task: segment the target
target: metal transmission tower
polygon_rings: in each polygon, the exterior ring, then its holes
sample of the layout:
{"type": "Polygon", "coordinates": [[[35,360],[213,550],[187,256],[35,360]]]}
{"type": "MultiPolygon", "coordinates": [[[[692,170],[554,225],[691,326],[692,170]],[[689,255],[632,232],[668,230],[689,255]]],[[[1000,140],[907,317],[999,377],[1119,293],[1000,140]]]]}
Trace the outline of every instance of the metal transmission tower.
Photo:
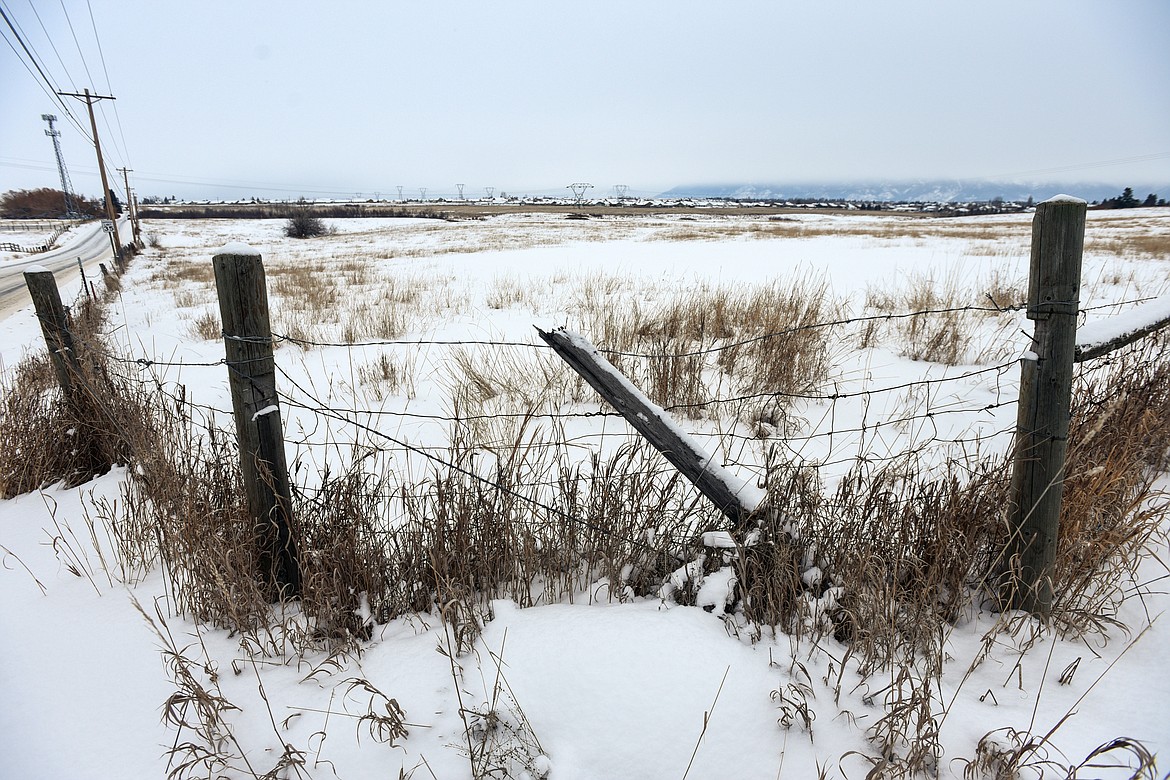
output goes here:
{"type": "Polygon", "coordinates": [[[54,122],[58,119],[54,114],[44,114],[40,117],[49,124],[49,129],[44,133],[52,138],[65,203],[66,217],[72,218],[79,216],[67,169],[64,162],[60,141],[61,132],[54,128],[54,122]]]}
{"type": "Polygon", "coordinates": [[[494,192],[495,188],[490,186],[484,188],[488,200],[492,200],[494,197],[494,192]]]}
{"type": "Polygon", "coordinates": [[[568,185],[567,188],[571,189],[574,195],[575,203],[577,207],[581,206],[584,195],[587,190],[593,188],[593,185],[589,183],[579,182],[568,185]]]}
{"type": "Polygon", "coordinates": [[[426,199],[427,187],[419,187],[420,196],[420,200],[425,201],[426,199]]]}
{"type": "Polygon", "coordinates": [[[626,193],[628,189],[628,186],[624,184],[618,184],[614,186],[615,192],[619,201],[624,201],[626,197],[626,193]]]}
{"type": "Polygon", "coordinates": [[[459,183],[456,186],[458,190],[458,197],[461,202],[464,199],[463,192],[465,184],[459,183]]]}
{"type": "Polygon", "coordinates": [[[403,189],[404,189],[403,185],[397,185],[397,189],[400,202],[401,201],[403,200],[403,189]]]}

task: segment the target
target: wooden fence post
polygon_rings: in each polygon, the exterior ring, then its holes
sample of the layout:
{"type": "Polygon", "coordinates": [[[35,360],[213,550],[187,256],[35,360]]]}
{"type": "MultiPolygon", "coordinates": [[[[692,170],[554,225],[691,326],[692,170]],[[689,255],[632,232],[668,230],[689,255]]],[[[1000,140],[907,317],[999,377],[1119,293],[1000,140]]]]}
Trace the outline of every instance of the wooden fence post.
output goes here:
{"type": "Polygon", "coordinates": [[[750,482],[746,482],[715,462],[711,454],[676,426],[665,410],[650,402],[648,398],[630,383],[586,339],[561,329],[546,332],[537,328],[539,336],[607,401],[722,513],[733,522],[735,533],[742,534],[764,499],[763,492],[750,482]]]}
{"type": "Polygon", "coordinates": [[[1022,362],[1022,367],[1012,486],[1010,567],[1016,578],[1012,583],[1011,606],[1047,619],[1051,613],[1054,595],[1053,586],[1068,434],[1082,258],[1087,203],[1064,195],[1038,204],[1033,224],[1027,317],[1036,322],[1032,349],[1022,362]]]}
{"type": "Polygon", "coordinates": [[[78,266],[80,273],[83,289],[88,299],[93,299],[94,295],[92,291],[86,275],[82,259],[78,256],[78,266]]]}
{"type": "Polygon", "coordinates": [[[260,254],[244,244],[230,244],[212,257],[218,293],[233,406],[241,458],[241,466],[249,510],[255,522],[260,552],[261,573],[275,598],[290,598],[300,594],[301,582],[295,543],[291,534],[291,490],[288,476],[275,374],[264,270],[260,254]]]}
{"type": "Polygon", "coordinates": [[[66,399],[73,399],[74,383],[79,374],[79,363],[72,337],[68,329],[65,311],[53,273],[42,266],[30,266],[23,274],[32,299],[51,358],[52,365],[66,399]]]}

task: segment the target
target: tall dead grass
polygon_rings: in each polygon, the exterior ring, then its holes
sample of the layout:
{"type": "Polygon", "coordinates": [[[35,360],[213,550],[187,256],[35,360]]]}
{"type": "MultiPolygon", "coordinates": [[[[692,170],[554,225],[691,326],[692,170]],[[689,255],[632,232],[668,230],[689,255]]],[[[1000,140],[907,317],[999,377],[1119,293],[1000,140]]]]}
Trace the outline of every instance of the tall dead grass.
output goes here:
{"type": "Polygon", "coordinates": [[[1070,427],[1055,588],[1057,597],[1053,615],[1068,631],[1102,628],[1113,622],[1124,599],[1138,590],[1137,567],[1154,549],[1166,546],[1164,519],[1170,506],[1170,495],[1158,488],[1159,478],[1170,466],[1170,360],[1170,335],[1164,331],[1106,358],[1091,362],[1077,377],[1070,427]]]}
{"type": "Polygon", "coordinates": [[[867,290],[863,312],[868,316],[887,315],[889,320],[871,319],[862,326],[859,345],[863,348],[890,344],[909,359],[952,365],[966,365],[1003,361],[1013,350],[1012,342],[1003,336],[1018,323],[1012,309],[1024,301],[1023,283],[1009,280],[997,271],[973,287],[961,283],[955,271],[940,276],[917,273],[886,286],[872,286],[867,290]],[[987,322],[992,324],[992,335],[987,335],[987,322]],[[902,316],[909,313],[919,313],[914,316],[902,316]]]}
{"type": "Polygon", "coordinates": [[[101,355],[104,345],[98,334],[105,317],[102,302],[82,297],[67,312],[67,323],[78,359],[70,380],[71,392],[67,394],[61,387],[45,352],[27,354],[12,370],[0,377],[0,496],[7,498],[59,482],[71,487],[107,472],[114,465],[128,463],[130,452],[129,438],[135,403],[116,392],[110,366],[101,355]]]}
{"type": "Polygon", "coordinates": [[[812,327],[839,318],[844,304],[833,296],[824,277],[809,275],[786,281],[745,288],[703,286],[653,302],[644,302],[623,293],[630,282],[618,279],[594,279],[581,288],[570,310],[576,326],[591,338],[614,366],[631,378],[655,402],[685,416],[699,418],[709,412],[707,403],[721,386],[743,393],[772,393],[779,397],[806,392],[829,381],[835,332],[829,327],[812,327]]]}

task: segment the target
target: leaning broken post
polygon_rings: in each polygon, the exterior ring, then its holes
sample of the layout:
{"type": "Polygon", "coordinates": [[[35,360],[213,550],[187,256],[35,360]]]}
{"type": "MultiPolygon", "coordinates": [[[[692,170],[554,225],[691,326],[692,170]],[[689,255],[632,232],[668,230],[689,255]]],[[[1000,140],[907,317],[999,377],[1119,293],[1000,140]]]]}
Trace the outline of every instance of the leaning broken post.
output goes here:
{"type": "Polygon", "coordinates": [[[301,583],[299,566],[291,530],[291,494],[282,432],[283,428],[275,382],[275,370],[264,271],[260,254],[244,244],[229,244],[213,256],[213,264],[219,300],[230,386],[241,459],[241,467],[249,511],[255,522],[261,573],[274,598],[289,598],[300,595],[301,583]]]}
{"type": "Polygon", "coordinates": [[[33,302],[56,376],[66,399],[72,399],[75,381],[79,375],[79,363],[71,333],[68,328],[66,312],[61,300],[54,274],[46,268],[38,265],[29,267],[23,274],[33,302]]]}
{"type": "Polygon", "coordinates": [[[1014,575],[1010,605],[1047,619],[1053,608],[1055,568],[1069,424],[1086,209],[1085,201],[1060,195],[1038,205],[1033,223],[1027,317],[1035,321],[1034,343],[1022,363],[1010,518],[1012,538],[1008,551],[1010,568],[1014,575]]]}
{"type": "Polygon", "coordinates": [[[538,329],[538,335],[579,374],[704,495],[733,522],[736,531],[743,531],[763,500],[763,491],[714,462],[713,456],[677,426],[667,413],[636,388],[583,337],[562,329],[546,332],[538,329]]]}

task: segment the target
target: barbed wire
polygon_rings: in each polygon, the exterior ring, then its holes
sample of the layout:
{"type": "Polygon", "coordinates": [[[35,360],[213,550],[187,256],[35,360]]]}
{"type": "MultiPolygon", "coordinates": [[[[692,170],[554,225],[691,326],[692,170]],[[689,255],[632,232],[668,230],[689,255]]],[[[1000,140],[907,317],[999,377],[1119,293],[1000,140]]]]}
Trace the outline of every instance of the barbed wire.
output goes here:
{"type": "Polygon", "coordinates": [[[633,545],[647,550],[657,555],[665,555],[681,560],[668,551],[654,547],[644,542],[612,531],[582,518],[574,517],[563,511],[524,494],[496,480],[489,479],[451,461],[433,454],[426,450],[359,422],[348,418],[343,414],[328,408],[318,399],[299,385],[298,390],[314,400],[321,409],[318,413],[324,416],[344,422],[371,435],[384,439],[407,451],[420,455],[444,468],[490,486],[508,495],[521,500],[550,514],[607,536],[611,536],[633,545]]]}
{"type": "MultiPolygon", "coordinates": [[[[919,379],[881,387],[828,393],[771,391],[708,399],[698,402],[669,404],[662,407],[669,412],[699,409],[716,405],[742,403],[763,399],[782,398],[798,400],[830,401],[874,395],[968,379],[984,374],[1003,371],[1019,362],[1013,360],[953,376],[919,379]]],[[[971,311],[1001,313],[1021,310],[1025,304],[1001,306],[988,295],[994,306],[971,306],[925,309],[897,314],[882,314],[804,325],[704,349],[678,353],[646,353],[617,350],[600,350],[613,355],[650,358],[699,356],[814,328],[831,327],[864,321],[885,321],[930,315],[971,311]]],[[[600,410],[580,412],[559,411],[450,415],[379,409],[345,409],[343,413],[370,416],[388,416],[448,422],[466,422],[511,419],[548,419],[621,417],[617,413],[600,410]]],[[[225,334],[225,339],[254,343],[276,343],[283,341],[306,346],[357,347],[390,345],[496,346],[549,349],[547,344],[521,341],[397,339],[364,342],[316,341],[275,333],[272,338],[244,337],[225,334]]],[[[230,363],[226,358],[208,361],[164,360],[143,357],[128,358],[111,351],[88,339],[84,346],[115,363],[138,366],[145,370],[157,367],[207,367],[226,366],[229,370],[269,359],[264,357],[230,363]]],[[[1116,307],[1151,300],[1147,297],[1086,308],[1081,311],[1116,307]]],[[[1007,404],[995,403],[967,411],[989,411],[1007,404]]],[[[276,362],[275,367],[285,379],[293,381],[292,375],[276,362]]],[[[318,412],[328,407],[322,404],[316,407],[302,406],[305,411],[318,412]]],[[[914,417],[931,417],[945,412],[928,412],[914,417]]],[[[216,413],[227,414],[226,410],[207,407],[216,413]]],[[[884,423],[905,422],[909,418],[884,423]]],[[[158,382],[157,375],[151,381],[158,382]]]]}
{"type": "MultiPolygon", "coordinates": [[[[1009,313],[1027,309],[1027,303],[1000,305],[988,294],[993,306],[967,306],[917,310],[912,312],[867,315],[802,325],[696,350],[677,352],[643,352],[596,347],[601,354],[644,359],[681,359],[728,351],[750,344],[811,330],[875,321],[889,321],[934,315],[970,312],[995,313],[1009,313]]],[[[480,346],[525,348],[537,350],[550,350],[550,346],[544,343],[507,340],[463,339],[390,339],[353,342],[312,340],[275,332],[269,337],[253,337],[222,334],[224,339],[248,343],[276,345],[285,342],[304,347],[360,348],[383,346],[480,346]]],[[[105,356],[117,362],[138,364],[144,367],[156,366],[169,367],[214,367],[226,364],[226,358],[209,361],[170,361],[151,358],[128,358],[105,351],[105,356]]],[[[1157,296],[1148,296],[1078,309],[1080,313],[1121,307],[1156,300],[1157,296]]],[[[1075,301],[1048,302],[1048,305],[1079,303],[1075,301]]],[[[830,396],[818,400],[833,400],[830,396]]],[[[738,397],[727,401],[744,400],[738,397]]],[[[250,361],[236,361],[240,365],[250,361]]],[[[722,402],[714,399],[711,403],[722,402]]]]}
{"type": "MultiPolygon", "coordinates": [[[[664,353],[625,351],[597,346],[601,354],[652,359],[693,357],[730,350],[750,344],[810,330],[873,321],[889,321],[924,316],[968,312],[1007,313],[1026,309],[1026,304],[999,305],[989,296],[993,306],[968,306],[918,310],[913,312],[866,315],[797,326],[692,351],[664,353]]],[[[313,340],[275,332],[268,338],[224,335],[224,337],[248,343],[274,343],[286,342],[305,347],[357,348],[383,346],[495,346],[528,348],[541,350],[552,349],[546,344],[536,342],[489,340],[447,339],[389,339],[354,342],[313,340]]]]}
{"type": "MultiPolygon", "coordinates": [[[[302,403],[288,393],[278,391],[278,397],[290,408],[355,424],[348,417],[380,418],[385,416],[457,424],[510,420],[531,421],[555,421],[566,419],[621,418],[619,413],[604,410],[539,412],[533,411],[466,414],[441,414],[380,409],[339,408],[323,403],[280,364],[274,361],[275,370],[313,404],[302,403]]],[[[964,372],[955,376],[918,379],[882,387],[829,393],[793,393],[774,391],[711,399],[699,402],[672,404],[663,407],[667,413],[775,398],[834,402],[844,399],[865,397],[964,380],[990,373],[1001,373],[1019,362],[1012,360],[997,365],[964,372]]],[[[1017,403],[1015,399],[985,404],[981,406],[950,409],[933,409],[892,419],[881,420],[851,428],[833,428],[801,435],[785,434],[781,437],[748,435],[733,431],[697,432],[691,434],[713,438],[723,438],[747,442],[784,440],[792,442],[802,442],[853,435],[879,434],[882,429],[946,415],[987,413],[1017,403]]],[[[223,365],[231,373],[252,381],[240,368],[266,358],[231,362],[224,358],[213,362],[163,361],[123,357],[90,340],[84,340],[85,347],[117,364],[138,366],[150,376],[146,381],[175,404],[185,404],[208,415],[232,416],[233,412],[176,395],[165,390],[162,380],[154,372],[154,367],[187,366],[213,367],[223,365]]],[[[585,441],[602,440],[614,433],[585,433],[551,442],[528,441],[523,444],[530,449],[587,448],[585,441]]],[[[514,448],[519,439],[491,441],[476,440],[475,447],[486,451],[514,448]]],[[[446,452],[450,447],[412,444],[399,447],[401,451],[424,452],[446,452]]],[[[307,447],[318,445],[309,433],[289,442],[307,447]]],[[[239,338],[243,341],[262,342],[266,339],[239,338]]],[[[519,342],[502,342],[513,346],[519,342]]],[[[122,373],[125,379],[135,379],[122,373]]]]}

